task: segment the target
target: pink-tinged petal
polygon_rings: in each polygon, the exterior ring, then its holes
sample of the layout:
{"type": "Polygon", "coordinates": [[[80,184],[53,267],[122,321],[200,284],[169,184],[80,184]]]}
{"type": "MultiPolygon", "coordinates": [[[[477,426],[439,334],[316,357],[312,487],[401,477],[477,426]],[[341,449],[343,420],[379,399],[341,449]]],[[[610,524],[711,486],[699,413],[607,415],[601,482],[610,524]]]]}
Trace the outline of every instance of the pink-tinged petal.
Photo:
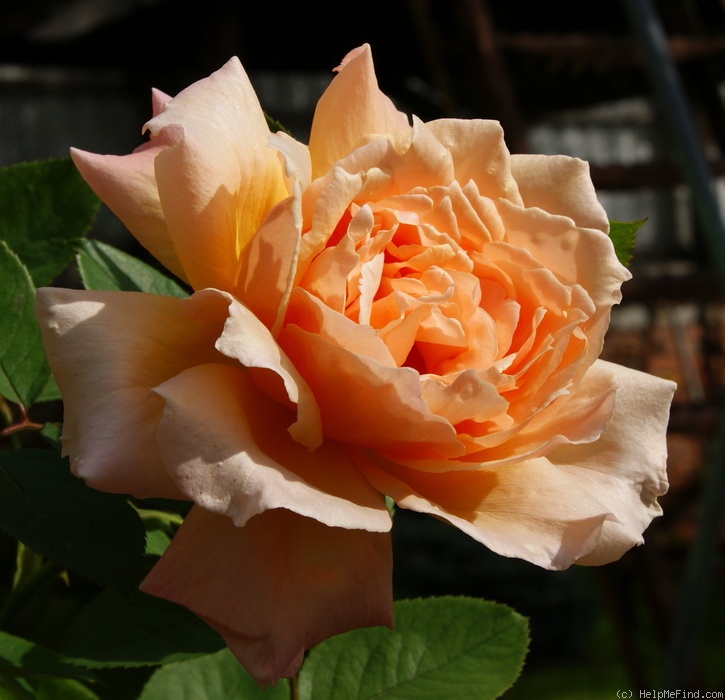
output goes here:
{"type": "Polygon", "coordinates": [[[363,139],[372,134],[383,134],[396,132],[409,127],[407,116],[397,110],[390,99],[379,90],[369,45],[365,44],[349,53],[343,61],[336,76],[318,101],[312,125],[309,144],[312,163],[312,175],[314,179],[328,171],[334,163],[349,153],[362,143],[363,139]]]}
{"type": "Polygon", "coordinates": [[[491,199],[503,198],[517,204],[521,203],[517,181],[511,171],[511,157],[504,141],[503,130],[498,122],[487,120],[440,119],[426,124],[428,128],[451,154],[455,172],[455,179],[463,187],[471,180],[475,182],[481,195],[491,199]]]}
{"type": "Polygon", "coordinates": [[[141,585],[142,590],[185,606],[204,619],[224,636],[231,650],[259,684],[275,683],[280,676],[293,676],[298,669],[305,650],[334,635],[356,628],[381,625],[392,626],[392,556],[389,535],[329,527],[282,509],[268,511],[250,520],[244,528],[236,528],[230,519],[194,507],[165,553],[141,585]]]}
{"type": "Polygon", "coordinates": [[[154,159],[169,144],[163,136],[149,142],[131,154],[123,156],[98,155],[72,148],[71,156],[80,173],[96,194],[123,223],[140,243],[169,270],[186,282],[187,278],[180,263],[168,231],[161,206],[154,171],[154,159]]]}
{"type": "Polygon", "coordinates": [[[375,488],[392,497],[400,507],[434,515],[450,523],[499,554],[524,559],[544,568],[558,570],[566,568],[579,558],[592,551],[601,535],[604,522],[613,518],[607,507],[587,490],[587,484],[543,458],[508,465],[503,468],[460,472],[424,472],[387,462],[373,455],[359,453],[353,458],[375,488]]]}
{"type": "Polygon", "coordinates": [[[590,175],[589,164],[579,159],[566,156],[530,155],[517,154],[511,157],[511,169],[518,186],[525,207],[537,207],[550,213],[570,217],[578,227],[596,229],[608,234],[609,222],[606,213],[598,200],[590,175]]]}
{"type": "Polygon", "coordinates": [[[267,391],[281,402],[290,402],[297,405],[297,419],[288,430],[295,440],[310,449],[318,447],[322,442],[322,432],[319,410],[314,396],[309,387],[296,368],[273,338],[270,332],[246,307],[232,299],[228,311],[228,317],[223,331],[216,344],[217,349],[227,357],[238,360],[243,366],[266,371],[254,373],[254,378],[267,391]]]}
{"type": "Polygon", "coordinates": [[[666,458],[666,433],[670,404],[676,385],[670,381],[598,360],[587,373],[580,391],[594,395],[613,385],[616,389],[616,401],[612,419],[601,438],[596,443],[558,447],[548,455],[551,462],[578,480],[616,515],[616,521],[607,522],[594,550],[578,563],[597,565],[618,559],[626,550],[643,542],[642,533],[652,519],[662,513],[656,498],[667,492],[666,458]]]}
{"type": "Polygon", "coordinates": [[[155,117],[161,112],[166,103],[167,103],[173,98],[164,92],[156,88],[152,88],[152,116],[155,117]]]}
{"type": "Polygon", "coordinates": [[[194,364],[227,360],[213,348],[223,328],[228,300],[213,291],[203,292],[187,299],[123,292],[97,292],[44,288],[38,291],[37,312],[51,369],[63,395],[65,418],[62,440],[64,454],[70,455],[72,471],[90,485],[101,490],[131,494],[138,497],[181,497],[180,492],[165,470],[156,443],[156,433],[163,409],[163,401],[151,391],[154,387],[194,364]]]}
{"type": "Polygon", "coordinates": [[[213,287],[230,291],[234,289],[235,275],[242,252],[271,208],[288,195],[283,169],[277,152],[267,146],[270,134],[256,95],[238,59],[232,59],[217,72],[187,88],[165,105],[163,111],[146,125],[154,136],[164,135],[173,144],[158,155],[155,161],[155,175],[166,222],[176,250],[190,283],[195,289],[213,287]]]}
{"type": "Polygon", "coordinates": [[[193,367],[175,376],[153,390],[165,400],[164,414],[159,425],[157,441],[166,468],[185,496],[207,510],[231,518],[235,525],[244,526],[251,517],[268,510],[282,507],[330,526],[380,531],[390,530],[391,521],[382,496],[369,485],[336,444],[328,441],[312,452],[292,439],[286,430],[296,417],[293,411],[266,396],[257,389],[246,370],[221,364],[208,364],[193,367]]]}

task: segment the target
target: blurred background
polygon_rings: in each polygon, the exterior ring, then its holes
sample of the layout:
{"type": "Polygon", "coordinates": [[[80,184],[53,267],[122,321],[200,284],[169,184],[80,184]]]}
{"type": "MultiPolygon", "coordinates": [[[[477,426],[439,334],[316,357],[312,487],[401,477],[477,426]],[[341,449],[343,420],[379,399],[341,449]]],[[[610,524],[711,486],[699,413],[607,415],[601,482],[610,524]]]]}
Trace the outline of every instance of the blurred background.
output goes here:
{"type": "MultiPolygon", "coordinates": [[[[381,87],[401,109],[425,120],[446,116],[500,119],[511,151],[575,155],[588,160],[601,200],[612,220],[644,220],[623,303],[615,311],[604,354],[607,359],[678,381],[669,434],[671,492],[661,500],[665,513],[646,532],[647,543],[606,568],[548,572],[494,555],[459,532],[435,520],[399,510],[394,529],[397,598],[449,593],[481,596],[508,603],[530,617],[532,638],[528,666],[510,698],[613,698],[618,689],[672,688],[710,690],[725,689],[724,450],[720,416],[725,381],[724,234],[720,209],[725,198],[725,3],[721,0],[589,0],[517,0],[374,0],[343,6],[338,2],[254,3],[237,0],[67,0],[0,0],[0,165],[67,155],[70,145],[101,153],[127,153],[142,141],[140,127],[150,115],[150,87],[172,94],[221,66],[232,55],[240,56],[267,112],[306,142],[314,104],[343,56],[360,43],[371,43],[381,87]]],[[[102,212],[94,235],[138,253],[129,235],[107,212],[102,212]]]]}

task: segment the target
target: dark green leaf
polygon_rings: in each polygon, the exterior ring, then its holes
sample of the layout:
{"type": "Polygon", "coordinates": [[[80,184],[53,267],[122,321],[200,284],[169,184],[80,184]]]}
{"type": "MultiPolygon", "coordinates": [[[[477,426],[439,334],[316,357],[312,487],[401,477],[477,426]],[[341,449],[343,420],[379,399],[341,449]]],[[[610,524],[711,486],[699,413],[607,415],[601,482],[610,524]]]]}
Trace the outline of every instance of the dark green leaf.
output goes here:
{"type": "Polygon", "coordinates": [[[282,132],[290,135],[290,131],[286,128],[277,120],[266,113],[264,114],[269,130],[274,133],[278,132],[282,132]]]}
{"type": "Polygon", "coordinates": [[[214,700],[237,698],[247,700],[285,700],[290,697],[289,682],[283,679],[273,687],[262,690],[244,670],[229,650],[225,649],[217,653],[181,663],[171,664],[155,672],[140,695],[139,700],[167,700],[171,697],[175,700],[214,700]]]}
{"type": "Polygon", "coordinates": [[[66,654],[89,668],[146,666],[171,663],[185,660],[218,651],[225,646],[222,638],[202,621],[184,608],[161,599],[138,592],[125,599],[111,589],[100,595],[86,607],[76,619],[70,630],[65,650],[66,654]]]}
{"type": "Polygon", "coordinates": [[[447,597],[398,602],[395,606],[395,632],[384,628],[360,629],[329,639],[311,651],[300,672],[298,689],[300,700],[360,700],[368,698],[393,698],[411,700],[459,700],[464,697],[482,700],[498,697],[513,684],[521,671],[528,644],[526,619],[505,606],[476,599],[447,597]]]}
{"type": "Polygon", "coordinates": [[[47,285],[57,277],[73,258],[73,249],[68,242],[85,235],[98,209],[99,201],[78,173],[70,158],[30,163],[23,163],[0,169],[0,238],[6,241],[28,268],[36,287],[47,285]]]}
{"type": "Polygon", "coordinates": [[[0,631],[0,676],[21,677],[29,677],[41,675],[49,675],[93,681],[96,677],[89,672],[67,663],[61,655],[19,637],[0,631]]]}
{"type": "Polygon", "coordinates": [[[34,696],[35,700],[99,700],[99,696],[81,683],[72,679],[50,678],[41,678],[34,682],[34,696]]]}
{"type": "Polygon", "coordinates": [[[136,258],[109,245],[96,240],[79,241],[77,259],[82,280],[86,289],[138,291],[181,298],[189,296],[187,292],[173,280],[136,258]]]}
{"type": "Polygon", "coordinates": [[[92,490],[70,473],[67,461],[49,449],[0,450],[0,527],[36,551],[67,568],[92,580],[128,590],[136,585],[141,571],[145,546],[143,526],[138,515],[123,496],[92,490]]]}
{"type": "Polygon", "coordinates": [[[13,401],[29,406],[42,391],[50,375],[34,310],[35,288],[27,270],[15,254],[0,239],[0,394],[13,401]]]}
{"type": "Polygon", "coordinates": [[[620,262],[625,266],[629,266],[636,243],[636,236],[638,231],[646,221],[646,219],[636,221],[626,222],[610,221],[610,230],[609,235],[614,245],[615,251],[620,262]]]}

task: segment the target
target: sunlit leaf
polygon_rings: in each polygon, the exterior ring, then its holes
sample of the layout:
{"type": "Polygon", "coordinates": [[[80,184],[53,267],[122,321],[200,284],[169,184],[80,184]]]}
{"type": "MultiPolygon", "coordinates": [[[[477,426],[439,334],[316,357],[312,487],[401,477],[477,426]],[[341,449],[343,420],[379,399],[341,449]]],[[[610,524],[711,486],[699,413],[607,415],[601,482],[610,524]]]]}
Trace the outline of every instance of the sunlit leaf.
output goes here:
{"type": "Polygon", "coordinates": [[[356,630],[330,639],[312,649],[299,674],[298,695],[300,700],[353,700],[393,698],[411,700],[458,700],[462,698],[485,700],[498,697],[515,682],[522,667],[528,644],[527,621],[508,607],[478,599],[445,597],[399,602],[395,604],[395,631],[380,627],[356,630]]]}
{"type": "Polygon", "coordinates": [[[167,700],[171,697],[175,700],[214,700],[237,698],[247,700],[287,700],[290,696],[289,683],[283,678],[273,687],[262,690],[246,672],[228,649],[186,662],[168,665],[155,672],[148,682],[138,700],[167,700]]]}
{"type": "Polygon", "coordinates": [[[77,261],[85,289],[106,290],[139,291],[182,298],[188,296],[187,292],[177,283],[152,267],[132,256],[109,245],[96,240],[85,240],[78,243],[77,261]]]}
{"type": "Polygon", "coordinates": [[[646,223],[646,219],[630,222],[626,222],[610,221],[610,230],[609,235],[614,245],[615,251],[620,262],[625,266],[629,266],[636,244],[636,236],[639,229],[646,223]]]}

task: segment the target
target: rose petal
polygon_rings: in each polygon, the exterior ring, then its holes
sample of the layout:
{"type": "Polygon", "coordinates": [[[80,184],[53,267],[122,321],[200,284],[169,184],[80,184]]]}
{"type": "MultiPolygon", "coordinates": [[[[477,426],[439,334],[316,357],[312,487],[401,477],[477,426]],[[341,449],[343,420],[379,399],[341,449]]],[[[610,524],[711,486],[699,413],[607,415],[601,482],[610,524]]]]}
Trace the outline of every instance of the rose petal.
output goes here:
{"type": "Polygon", "coordinates": [[[561,155],[530,155],[516,154],[511,157],[511,170],[520,192],[525,207],[536,207],[553,214],[559,214],[571,218],[579,227],[597,229],[606,234],[609,230],[609,221],[605,211],[599,202],[592,182],[588,163],[579,159],[561,155]]]}
{"type": "Polygon", "coordinates": [[[335,444],[328,441],[312,453],[291,438],[286,429],[295,417],[294,412],[265,396],[255,387],[246,371],[222,364],[208,364],[190,368],[157,387],[154,392],[165,400],[164,415],[159,425],[157,442],[167,470],[185,496],[207,510],[230,517],[237,526],[245,525],[250,518],[266,510],[283,507],[331,526],[381,531],[390,530],[390,517],[380,494],[373,490],[335,444]]]}
{"type": "Polygon", "coordinates": [[[50,365],[64,399],[65,419],[62,440],[64,454],[70,455],[72,471],[96,489],[131,494],[140,498],[157,497],[179,498],[180,493],[164,469],[155,438],[164,402],[151,391],[154,387],[195,364],[227,360],[213,348],[226,318],[227,299],[212,291],[201,292],[187,299],[126,292],[97,292],[45,288],[38,290],[37,312],[50,365]]]}
{"type": "Polygon", "coordinates": [[[298,670],[304,651],[331,636],[355,628],[379,625],[392,626],[392,557],[389,535],[329,527],[281,509],[266,512],[254,518],[243,528],[236,528],[230,520],[195,507],[189,514],[168,549],[141,585],[142,590],[185,606],[204,619],[224,636],[232,651],[258,683],[274,683],[281,675],[292,676],[298,670]]]}
{"type": "Polygon", "coordinates": [[[456,181],[463,187],[472,179],[477,185],[480,195],[492,199],[504,198],[515,204],[521,204],[517,183],[511,172],[511,157],[505,144],[501,125],[497,121],[483,120],[442,119],[427,123],[426,126],[452,155],[456,181]]]}
{"type": "Polygon", "coordinates": [[[613,416],[598,440],[585,444],[556,447],[547,456],[496,467],[481,462],[482,471],[426,473],[358,452],[352,458],[377,489],[393,498],[399,506],[440,516],[501,555],[521,558],[550,569],[563,569],[573,563],[600,564],[615,560],[634,545],[642,543],[642,532],[661,511],[655,499],[667,489],[665,436],[669,402],[675,387],[672,382],[600,361],[588,371],[582,395],[601,396],[615,388],[616,398],[613,416]]]}
{"type": "Polygon", "coordinates": [[[212,287],[229,291],[234,289],[235,275],[242,252],[266,215],[275,204],[288,196],[283,170],[277,152],[267,146],[270,134],[256,95],[238,59],[232,59],[217,72],[187,88],[165,105],[161,113],[148,122],[147,127],[155,137],[164,134],[173,145],[160,152],[155,161],[156,180],[166,222],[176,250],[191,285],[196,289],[212,287]]]}
{"type": "Polygon", "coordinates": [[[612,419],[601,438],[596,443],[561,446],[547,456],[558,467],[577,479],[616,515],[618,520],[607,522],[594,550],[578,563],[599,565],[618,559],[626,550],[643,542],[642,533],[653,518],[662,513],[656,499],[667,491],[666,459],[667,455],[665,438],[671,399],[676,386],[673,382],[600,360],[590,369],[580,390],[594,395],[612,385],[616,386],[616,401],[612,419]]]}
{"type": "Polygon", "coordinates": [[[586,484],[542,458],[508,465],[504,468],[459,472],[423,472],[393,464],[371,454],[357,453],[354,460],[376,488],[393,498],[398,506],[434,515],[450,523],[502,556],[521,558],[548,569],[562,570],[595,547],[605,521],[614,517],[586,488],[586,484]]]}
{"type": "Polygon", "coordinates": [[[448,421],[430,411],[421,395],[420,376],[417,371],[406,367],[390,367],[343,348],[315,333],[303,330],[298,326],[286,326],[280,333],[279,339],[286,352],[311,388],[320,408],[325,436],[344,442],[371,446],[386,453],[396,454],[400,451],[412,458],[430,456],[445,458],[459,456],[464,450],[456,438],[455,431],[448,421]]]}
{"type": "Polygon", "coordinates": [[[319,412],[315,398],[305,381],[292,363],[275,341],[267,328],[245,307],[230,297],[229,314],[222,333],[216,344],[217,349],[226,356],[237,360],[246,367],[268,370],[274,377],[265,376],[256,372],[255,377],[259,382],[263,382],[271,394],[284,402],[276,388],[277,380],[281,380],[286,396],[292,403],[297,405],[297,421],[290,426],[289,431],[295,440],[311,449],[318,447],[322,441],[322,434],[319,412]]]}
{"type": "Polygon", "coordinates": [[[328,171],[336,161],[350,153],[367,135],[390,133],[409,128],[406,115],[398,111],[389,98],[379,90],[369,45],[365,44],[347,55],[340,67],[339,72],[318,101],[312,125],[309,144],[312,166],[312,175],[314,179],[328,171]]]}
{"type": "Polygon", "coordinates": [[[297,267],[300,243],[301,219],[299,198],[290,197],[277,205],[268,215],[260,229],[247,246],[241,261],[237,284],[237,295],[267,328],[276,336],[285,314],[297,267]]]}
{"type": "Polygon", "coordinates": [[[164,219],[154,172],[154,159],[169,144],[165,136],[161,136],[126,156],[98,155],[71,148],[71,156],[80,173],[96,194],[124,224],[139,242],[168,269],[183,280],[188,280],[179,260],[164,219]]]}

